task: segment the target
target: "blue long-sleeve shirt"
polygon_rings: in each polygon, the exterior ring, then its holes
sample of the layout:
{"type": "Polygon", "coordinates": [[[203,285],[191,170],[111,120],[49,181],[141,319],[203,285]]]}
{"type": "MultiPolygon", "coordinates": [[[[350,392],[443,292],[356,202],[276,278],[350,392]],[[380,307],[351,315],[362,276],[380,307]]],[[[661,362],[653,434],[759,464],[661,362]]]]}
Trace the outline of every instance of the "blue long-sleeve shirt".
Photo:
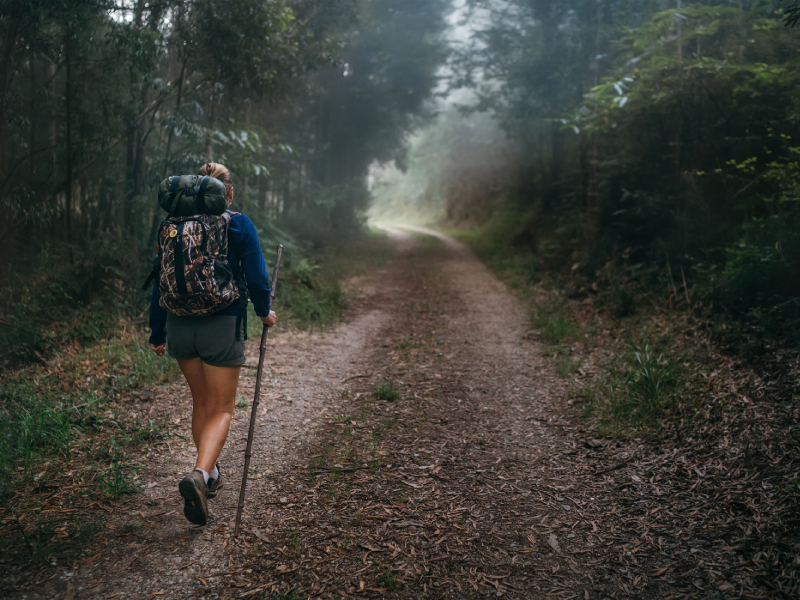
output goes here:
{"type": "MultiPolygon", "coordinates": [[[[254,225],[248,217],[240,213],[235,213],[231,219],[228,232],[228,262],[236,278],[242,272],[245,278],[248,294],[258,317],[264,317],[270,313],[270,284],[257,233],[254,225]]],[[[159,345],[166,342],[166,329],[167,311],[160,306],[159,301],[160,296],[157,281],[154,282],[149,311],[149,321],[151,332],[149,343],[159,345]]],[[[238,315],[240,306],[238,301],[215,314],[222,315],[238,315]]]]}

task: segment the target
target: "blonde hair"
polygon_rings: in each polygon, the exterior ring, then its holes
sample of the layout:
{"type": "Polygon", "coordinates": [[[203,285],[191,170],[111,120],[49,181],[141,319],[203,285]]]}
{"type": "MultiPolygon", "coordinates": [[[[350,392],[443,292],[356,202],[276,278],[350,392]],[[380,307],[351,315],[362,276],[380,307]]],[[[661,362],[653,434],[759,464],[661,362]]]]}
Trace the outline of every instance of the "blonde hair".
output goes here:
{"type": "Polygon", "coordinates": [[[228,191],[233,188],[230,172],[225,166],[214,162],[208,162],[201,167],[198,174],[201,175],[213,177],[221,181],[225,186],[228,191]]]}

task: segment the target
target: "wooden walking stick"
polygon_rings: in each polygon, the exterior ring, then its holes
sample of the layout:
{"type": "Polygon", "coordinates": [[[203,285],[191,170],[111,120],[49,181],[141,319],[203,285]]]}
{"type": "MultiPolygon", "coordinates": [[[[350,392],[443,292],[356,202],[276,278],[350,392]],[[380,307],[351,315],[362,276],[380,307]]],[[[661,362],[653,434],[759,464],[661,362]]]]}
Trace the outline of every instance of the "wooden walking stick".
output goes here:
{"type": "MultiPolygon", "coordinates": [[[[240,529],[241,517],[244,504],[247,479],[249,468],[256,416],[258,406],[268,331],[268,327],[264,323],[261,336],[259,360],[257,372],[255,389],[245,453],[245,461],[235,524],[234,537],[238,537],[240,529]]],[[[270,297],[270,306],[274,298],[282,253],[282,245],[277,245],[277,255],[273,274],[270,297]]]]}

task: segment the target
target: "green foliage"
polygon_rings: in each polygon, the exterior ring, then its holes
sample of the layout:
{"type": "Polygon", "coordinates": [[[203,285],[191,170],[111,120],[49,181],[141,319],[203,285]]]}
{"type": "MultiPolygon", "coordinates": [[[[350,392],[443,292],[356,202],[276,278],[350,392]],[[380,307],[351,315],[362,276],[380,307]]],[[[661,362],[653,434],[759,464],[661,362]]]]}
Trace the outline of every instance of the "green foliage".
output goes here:
{"type": "Polygon", "coordinates": [[[387,570],[380,574],[377,580],[379,585],[384,588],[390,591],[396,590],[400,584],[400,582],[394,574],[391,571],[387,570]]]}
{"type": "Polygon", "coordinates": [[[126,447],[162,438],[165,434],[166,420],[137,422],[129,419],[124,410],[111,408],[117,398],[158,382],[169,381],[179,373],[174,361],[159,358],[136,337],[118,337],[79,351],[59,357],[47,368],[31,366],[0,376],[0,497],[7,498],[20,486],[47,479],[52,471],[64,470],[62,461],[71,460],[75,448],[101,462],[107,461],[110,466],[94,482],[111,498],[130,491],[120,460],[125,456],[126,447]]]}
{"type": "Polygon", "coordinates": [[[538,213],[536,207],[521,215],[517,207],[510,206],[506,203],[502,203],[489,219],[469,231],[452,231],[454,235],[466,243],[490,266],[509,279],[512,286],[517,288],[540,280],[546,255],[537,251],[546,247],[547,241],[542,239],[534,240],[527,236],[531,223],[537,221],[538,213]]]}
{"type": "Polygon", "coordinates": [[[789,93],[797,84],[791,63],[778,59],[780,43],[789,45],[791,38],[774,15],[757,10],[741,11],[732,7],[702,5],[694,2],[680,9],[658,13],[639,27],[622,36],[619,42],[628,59],[618,72],[605,78],[586,98],[569,125],[593,131],[618,134],[621,127],[637,126],[655,115],[675,112],[677,102],[685,102],[691,94],[699,95],[695,110],[704,111],[708,109],[723,114],[707,115],[712,119],[727,118],[727,111],[744,111],[752,118],[765,119],[769,104],[764,102],[789,93]],[[678,52],[676,37],[679,33],[687,52],[678,52]]]}
{"type": "Polygon", "coordinates": [[[129,470],[121,462],[113,462],[107,470],[97,478],[96,483],[101,494],[110,499],[115,500],[119,499],[122,495],[134,493],[138,491],[138,487],[132,479],[129,470]]]}
{"type": "Polygon", "coordinates": [[[340,283],[331,277],[324,277],[318,265],[313,265],[306,259],[301,259],[288,269],[279,288],[279,299],[281,310],[287,310],[288,322],[307,329],[329,326],[338,319],[346,306],[347,300],[340,283]]]}
{"type": "MultiPolygon", "coordinates": [[[[338,239],[358,236],[369,199],[365,176],[373,160],[395,156],[410,125],[436,87],[446,47],[441,37],[447,1],[355,3],[345,0],[310,3],[303,0],[259,1],[198,0],[186,3],[158,0],[111,5],[70,0],[65,3],[40,2],[8,3],[2,14],[3,48],[1,62],[9,75],[0,90],[0,211],[6,217],[0,225],[0,250],[5,258],[0,285],[0,364],[4,367],[46,360],[66,343],[93,343],[106,337],[120,318],[137,314],[147,301],[138,288],[149,266],[156,228],[163,215],[156,206],[154,188],[167,174],[196,173],[200,165],[212,159],[231,168],[236,191],[233,208],[251,216],[268,251],[279,240],[296,259],[318,253],[338,239]]],[[[307,282],[286,288],[297,322],[309,327],[333,322],[345,301],[333,277],[316,274],[307,282]]]]}
{"type": "Polygon", "coordinates": [[[557,359],[555,363],[557,374],[561,377],[565,377],[578,371],[581,365],[581,361],[567,357],[562,357],[557,359]]]}
{"type": "Polygon", "coordinates": [[[381,400],[394,401],[401,397],[402,393],[401,389],[390,379],[383,378],[377,381],[372,388],[372,394],[376,399],[381,400]]]}
{"type": "Polygon", "coordinates": [[[669,407],[665,402],[673,392],[677,381],[677,376],[670,360],[662,354],[657,354],[646,344],[643,348],[635,349],[622,369],[611,373],[608,378],[595,389],[585,389],[577,392],[578,398],[585,402],[585,415],[595,413],[599,416],[601,426],[617,433],[630,429],[653,427],[669,407]]]}
{"type": "MultiPolygon", "coordinates": [[[[348,304],[348,298],[344,288],[346,282],[366,269],[382,265],[390,254],[391,248],[383,230],[368,230],[355,238],[339,240],[324,251],[314,252],[299,244],[285,251],[277,289],[274,308],[279,317],[279,326],[286,324],[306,329],[324,328],[332,325],[340,319],[348,304]]],[[[250,338],[260,336],[262,324],[250,306],[248,316],[248,334],[250,338]]]]}
{"type": "Polygon", "coordinates": [[[286,539],[286,543],[288,550],[292,553],[297,553],[300,548],[300,539],[296,530],[297,529],[292,529],[287,535],[286,539]]]}
{"type": "Polygon", "coordinates": [[[21,468],[23,480],[32,477],[37,464],[43,456],[63,454],[68,456],[76,431],[75,421],[92,412],[91,408],[83,411],[71,410],[61,402],[50,397],[42,398],[30,383],[20,381],[10,382],[3,395],[3,407],[0,411],[0,483],[0,498],[10,494],[20,477],[17,471],[21,468]]]}
{"type": "Polygon", "coordinates": [[[645,405],[647,412],[651,412],[660,405],[663,393],[674,383],[674,375],[668,359],[660,353],[657,357],[650,347],[645,345],[644,349],[638,349],[633,353],[634,361],[626,370],[624,384],[630,389],[631,393],[645,405]]]}
{"type": "Polygon", "coordinates": [[[180,372],[176,362],[159,357],[154,353],[146,342],[138,337],[131,339],[116,337],[108,340],[88,350],[89,360],[116,365],[117,371],[109,375],[108,390],[134,390],[173,380],[178,376],[180,372]]]}
{"type": "Polygon", "coordinates": [[[616,277],[609,277],[608,285],[601,297],[604,304],[613,315],[619,317],[624,317],[632,315],[636,311],[637,303],[635,296],[630,287],[616,277]]]}
{"type": "Polygon", "coordinates": [[[800,5],[796,3],[786,9],[784,18],[784,22],[786,26],[794,28],[800,20],[800,5]]]}
{"type": "Polygon", "coordinates": [[[557,303],[541,302],[536,305],[531,316],[531,323],[534,328],[537,329],[542,340],[549,344],[557,344],[578,334],[579,329],[573,321],[567,311],[563,303],[557,303]]]}
{"type": "Polygon", "coordinates": [[[138,274],[132,256],[116,252],[114,246],[104,241],[87,243],[84,249],[70,251],[62,245],[45,244],[43,250],[23,252],[23,248],[11,250],[11,256],[22,255],[19,261],[8,266],[0,283],[0,298],[8,310],[0,323],[0,365],[11,367],[26,363],[46,361],[53,351],[67,343],[94,344],[104,338],[108,332],[134,304],[126,289],[132,282],[130,272],[138,274]]]}
{"type": "MultiPolygon", "coordinates": [[[[409,188],[434,189],[452,223],[474,227],[469,241],[489,264],[507,275],[512,286],[524,288],[528,281],[551,278],[569,285],[576,295],[598,292],[605,308],[617,317],[634,314],[642,301],[696,308],[711,304],[748,321],[759,337],[799,340],[800,291],[795,274],[800,266],[797,211],[798,189],[797,109],[799,37],[782,23],[784,14],[775,3],[684,2],[682,8],[638,0],[594,4],[513,0],[500,7],[485,6],[486,24],[459,56],[459,74],[476,96],[471,110],[491,110],[518,147],[509,160],[519,163],[492,186],[481,186],[482,176],[468,174],[444,184],[418,170],[379,192],[380,199],[409,188]],[[494,83],[483,87],[473,79],[478,71],[494,83]]],[[[424,149],[428,157],[447,156],[446,143],[424,149]]],[[[472,141],[468,150],[480,156],[480,141],[472,141]]],[[[443,121],[417,137],[432,137],[443,121]]],[[[424,167],[436,173],[434,157],[424,167]]],[[[449,156],[436,166],[445,170],[449,156]]]]}

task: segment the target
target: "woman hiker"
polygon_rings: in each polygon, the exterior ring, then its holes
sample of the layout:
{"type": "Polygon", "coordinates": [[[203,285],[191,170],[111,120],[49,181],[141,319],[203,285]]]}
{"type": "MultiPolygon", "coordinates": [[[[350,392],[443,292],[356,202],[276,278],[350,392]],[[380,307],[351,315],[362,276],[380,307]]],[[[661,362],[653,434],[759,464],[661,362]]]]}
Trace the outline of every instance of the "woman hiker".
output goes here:
{"type": "MultiPolygon", "coordinates": [[[[167,311],[159,305],[159,289],[155,282],[150,307],[150,347],[160,358],[167,352],[178,364],[190,387],[193,402],[192,433],[197,452],[194,470],[179,483],[179,491],[185,502],[184,513],[189,522],[205,526],[208,516],[207,499],[215,496],[223,481],[217,461],[228,435],[234,407],[241,365],[245,363],[244,348],[244,331],[237,336],[236,328],[240,306],[237,302],[215,314],[204,316],[178,316],[167,311]]],[[[248,294],[254,306],[255,312],[269,328],[276,324],[276,313],[270,310],[270,285],[256,230],[251,220],[243,214],[236,213],[231,217],[228,233],[228,260],[235,277],[244,274],[248,294]]],[[[216,178],[226,186],[228,207],[233,200],[234,190],[229,170],[222,165],[210,161],[200,169],[199,174],[216,178]]]]}

